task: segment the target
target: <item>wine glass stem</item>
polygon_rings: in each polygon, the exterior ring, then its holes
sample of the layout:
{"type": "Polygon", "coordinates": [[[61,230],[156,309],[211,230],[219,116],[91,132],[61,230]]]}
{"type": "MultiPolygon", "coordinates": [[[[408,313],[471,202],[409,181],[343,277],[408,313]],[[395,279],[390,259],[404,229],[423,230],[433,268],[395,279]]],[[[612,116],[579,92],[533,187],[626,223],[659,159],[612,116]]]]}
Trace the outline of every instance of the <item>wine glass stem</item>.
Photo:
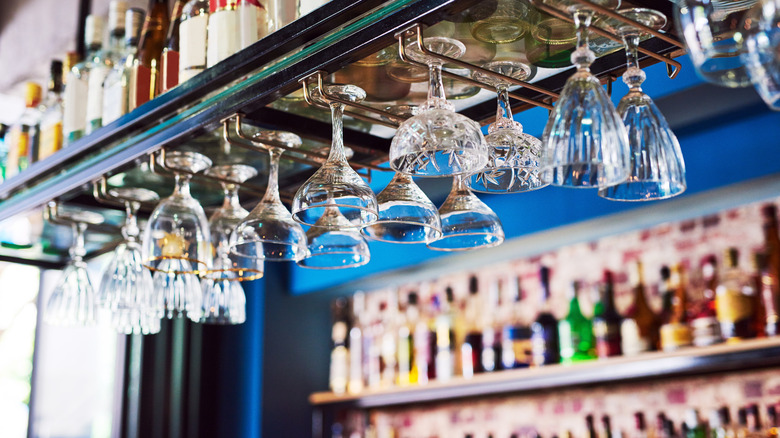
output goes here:
{"type": "Polygon", "coordinates": [[[510,119],[510,121],[513,117],[509,97],[507,84],[499,84],[496,86],[496,90],[498,98],[498,106],[496,116],[497,121],[503,118],[510,119]]]}
{"type": "Polygon", "coordinates": [[[272,148],[269,151],[269,171],[267,188],[262,202],[271,203],[281,202],[279,193],[278,178],[279,164],[282,153],[272,148]]]}
{"type": "Polygon", "coordinates": [[[428,98],[429,103],[441,100],[446,102],[446,97],[445,95],[442,74],[442,65],[438,63],[429,63],[429,75],[428,98]]]}
{"type": "Polygon", "coordinates": [[[638,46],[640,38],[639,32],[633,29],[620,32],[626,49],[627,63],[627,69],[623,76],[624,80],[631,90],[641,90],[641,85],[645,79],[645,75],[642,71],[639,65],[638,54],[638,46]]]}
{"type": "Polygon", "coordinates": [[[122,230],[123,237],[128,241],[135,241],[140,232],[137,222],[137,211],[139,207],[139,204],[135,202],[125,202],[126,218],[125,225],[122,230]]]}
{"type": "Polygon", "coordinates": [[[578,50],[589,50],[588,41],[588,30],[591,23],[593,12],[589,9],[583,7],[579,7],[573,11],[573,16],[577,30],[577,44],[578,50]]]}
{"type": "Polygon", "coordinates": [[[73,262],[79,262],[86,253],[85,246],[85,240],[84,233],[86,228],[86,224],[81,223],[73,224],[74,241],[72,246],[69,252],[73,262]]]}
{"type": "Polygon", "coordinates": [[[332,144],[329,156],[329,160],[346,161],[346,156],[344,151],[343,132],[343,117],[344,105],[337,102],[335,102],[330,104],[332,116],[332,126],[333,130],[332,137],[332,144]]]}
{"type": "Polygon", "coordinates": [[[185,197],[189,197],[191,196],[189,183],[190,179],[189,175],[175,174],[175,186],[174,193],[185,197]]]}
{"type": "Polygon", "coordinates": [[[228,208],[235,208],[240,207],[238,192],[239,188],[236,184],[223,184],[225,197],[223,203],[223,207],[228,208]]]}

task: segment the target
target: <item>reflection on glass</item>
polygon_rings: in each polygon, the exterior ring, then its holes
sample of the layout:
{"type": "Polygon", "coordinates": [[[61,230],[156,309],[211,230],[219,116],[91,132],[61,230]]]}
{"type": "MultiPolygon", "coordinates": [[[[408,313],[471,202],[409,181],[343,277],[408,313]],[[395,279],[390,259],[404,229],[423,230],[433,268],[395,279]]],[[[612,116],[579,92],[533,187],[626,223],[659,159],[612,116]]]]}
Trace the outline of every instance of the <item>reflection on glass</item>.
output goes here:
{"type": "Polygon", "coordinates": [[[521,39],[529,30],[537,20],[538,14],[537,10],[526,0],[498,0],[496,10],[487,17],[472,24],[471,32],[475,39],[488,43],[499,44],[512,42],[521,39]]]}
{"type": "Polygon", "coordinates": [[[314,269],[337,269],[357,267],[368,263],[370,259],[370,251],[366,241],[359,231],[351,228],[349,222],[336,207],[327,207],[318,222],[307,231],[306,235],[308,243],[308,253],[307,257],[297,262],[299,266],[314,269]]]}

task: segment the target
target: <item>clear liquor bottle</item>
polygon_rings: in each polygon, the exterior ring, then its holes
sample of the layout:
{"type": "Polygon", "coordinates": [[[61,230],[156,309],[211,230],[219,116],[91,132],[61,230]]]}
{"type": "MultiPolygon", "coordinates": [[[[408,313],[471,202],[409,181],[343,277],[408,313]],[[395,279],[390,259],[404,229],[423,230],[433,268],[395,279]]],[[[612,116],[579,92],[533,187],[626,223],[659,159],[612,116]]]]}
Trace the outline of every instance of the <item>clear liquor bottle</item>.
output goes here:
{"type": "Polygon", "coordinates": [[[114,66],[121,62],[125,33],[125,14],[127,10],[127,2],[120,0],[112,0],[109,6],[109,37],[108,44],[104,46],[97,52],[92,60],[88,80],[88,89],[86,115],[86,135],[91,133],[103,126],[103,89],[105,79],[114,66]]]}
{"type": "Polygon", "coordinates": [[[63,112],[64,144],[69,145],[85,135],[87,123],[87,104],[89,85],[89,72],[94,64],[95,57],[102,47],[103,19],[98,16],[90,15],[86,17],[85,30],[85,41],[87,48],[87,54],[84,60],[75,65],[67,75],[65,93],[63,103],[64,107],[63,112]]]}
{"type": "Polygon", "coordinates": [[[126,10],[125,19],[125,36],[124,47],[119,61],[115,63],[113,67],[104,80],[103,89],[102,121],[103,125],[107,125],[130,111],[130,95],[133,88],[133,78],[132,71],[136,56],[141,28],[145,14],[143,10],[135,8],[126,10]]]}
{"type": "Polygon", "coordinates": [[[349,331],[349,344],[350,348],[349,363],[349,378],[346,390],[350,393],[355,394],[362,392],[365,386],[363,370],[363,347],[364,343],[363,334],[366,319],[365,296],[364,292],[356,292],[352,298],[352,318],[353,324],[349,331]]]}
{"type": "Polygon", "coordinates": [[[38,160],[43,159],[51,155],[62,148],[63,140],[63,107],[62,103],[63,83],[63,61],[55,60],[51,62],[50,71],[50,78],[48,90],[45,100],[40,109],[42,113],[41,119],[39,127],[40,138],[38,150],[38,160]]]}
{"type": "Polygon", "coordinates": [[[691,323],[693,342],[694,346],[706,346],[715,344],[721,342],[720,326],[717,319],[716,300],[716,291],[718,283],[717,266],[717,261],[714,255],[708,255],[702,260],[701,267],[701,273],[703,281],[702,295],[691,313],[691,323]]]}
{"type": "Polygon", "coordinates": [[[347,312],[347,301],[342,298],[335,301],[332,309],[334,322],[332,328],[332,346],[330,362],[330,373],[329,384],[330,388],[334,393],[341,394],[346,392],[349,375],[349,351],[348,346],[349,320],[347,312]]]}
{"type": "Polygon", "coordinates": [[[9,149],[6,164],[6,173],[7,177],[11,177],[26,169],[31,160],[32,151],[37,150],[37,146],[39,139],[38,130],[41,114],[38,108],[41,100],[41,88],[37,83],[31,82],[25,83],[25,108],[22,114],[16,122],[12,124],[7,136],[9,149]]]}

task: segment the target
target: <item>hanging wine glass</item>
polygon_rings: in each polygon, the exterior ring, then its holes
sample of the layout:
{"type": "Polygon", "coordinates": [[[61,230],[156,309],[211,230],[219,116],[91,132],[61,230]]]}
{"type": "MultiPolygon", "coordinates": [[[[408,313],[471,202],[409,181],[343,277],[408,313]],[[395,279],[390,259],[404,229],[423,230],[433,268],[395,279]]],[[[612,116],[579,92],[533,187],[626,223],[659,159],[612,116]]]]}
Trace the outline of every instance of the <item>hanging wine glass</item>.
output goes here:
{"type": "Polygon", "coordinates": [[[308,243],[308,256],[297,262],[298,266],[314,269],[337,269],[357,267],[368,263],[370,259],[370,253],[368,244],[360,232],[351,228],[348,221],[336,207],[328,206],[318,222],[307,231],[306,235],[308,243]]]}
{"type": "MultiPolygon", "coordinates": [[[[398,129],[392,141],[389,154],[390,166],[396,171],[411,175],[434,177],[448,176],[473,173],[483,168],[487,162],[487,150],[480,127],[476,122],[454,111],[454,106],[446,100],[443,89],[442,74],[442,60],[426,55],[420,48],[418,41],[405,46],[405,54],[414,61],[427,64],[429,68],[429,78],[428,99],[420,106],[419,114],[404,121],[398,129]]],[[[465,51],[465,46],[457,40],[445,37],[425,38],[424,45],[429,51],[455,58],[462,56],[465,51]]]]}
{"type": "Polygon", "coordinates": [[[153,191],[137,188],[118,188],[109,191],[109,196],[124,203],[126,212],[125,224],[122,229],[124,240],[115,250],[111,259],[104,271],[98,292],[98,305],[112,311],[111,324],[122,334],[154,334],[160,331],[160,310],[163,304],[155,301],[156,296],[153,292],[152,273],[144,267],[141,246],[138,239],[140,231],[137,220],[137,213],[141,203],[158,201],[160,197],[153,191]]]}
{"type": "Polygon", "coordinates": [[[766,104],[773,110],[780,110],[780,54],[776,49],[780,44],[780,0],[765,0],[760,2],[745,15],[742,26],[744,42],[744,51],[742,55],[742,60],[753,85],[766,104]]]}
{"type": "Polygon", "coordinates": [[[250,166],[238,164],[228,164],[209,168],[205,173],[227,182],[222,183],[225,196],[222,206],[214,212],[209,220],[209,225],[214,253],[214,263],[201,282],[203,297],[201,304],[201,323],[218,324],[239,324],[245,322],[246,314],[245,308],[246,300],[241,282],[262,278],[264,270],[263,260],[255,257],[230,257],[230,246],[231,236],[236,228],[250,213],[240,205],[238,194],[239,185],[256,175],[257,171],[250,166]]]}
{"type": "MultiPolygon", "coordinates": [[[[645,79],[645,74],[639,67],[637,48],[641,34],[640,30],[630,25],[624,24],[610,31],[621,36],[625,43],[628,67],[622,78],[629,87],[629,93],[621,99],[617,109],[627,129],[630,148],[630,165],[628,179],[624,182],[599,189],[599,196],[609,199],[628,201],[640,201],[664,199],[681,194],[686,188],[684,161],[678,140],[663,116],[650,97],[643,92],[641,86],[645,79]]],[[[659,30],[666,24],[666,17],[660,12],[649,9],[635,8],[621,11],[621,15],[654,29],[659,30]]]]}
{"type": "Polygon", "coordinates": [[[451,192],[439,210],[442,226],[442,238],[427,244],[430,249],[442,251],[459,251],[496,246],[502,243],[505,237],[501,222],[494,212],[467,188],[464,176],[454,176],[451,192]]]}
{"type": "MultiPolygon", "coordinates": [[[[473,74],[475,80],[494,86],[498,95],[498,108],[495,122],[488,127],[489,133],[485,138],[489,153],[488,164],[484,169],[471,175],[467,181],[471,190],[479,192],[494,193],[513,193],[529,191],[544,187],[546,183],[542,181],[540,169],[541,141],[529,134],[524,133],[522,125],[513,119],[508,93],[509,83],[492,75],[476,72],[473,74]]],[[[505,59],[490,62],[483,65],[485,69],[524,81],[530,78],[534,70],[531,66],[516,60],[505,59]]]]}
{"type": "Polygon", "coordinates": [[[95,324],[96,299],[94,290],[89,278],[86,264],[83,259],[86,254],[84,233],[90,223],[94,225],[104,222],[103,217],[99,214],[87,211],[62,210],[49,206],[56,211],[56,218],[72,225],[74,239],[72,246],[69,251],[70,261],[64,269],[57,285],[48,299],[44,313],[45,322],[53,325],[70,326],[85,326],[95,324]]]}
{"type": "MultiPolygon", "coordinates": [[[[543,135],[542,158],[543,180],[554,185],[577,188],[604,187],[622,182],[628,177],[629,147],[626,129],[609,97],[599,81],[590,71],[589,67],[595,59],[593,52],[588,47],[588,30],[593,14],[593,10],[578,4],[570,6],[577,29],[578,47],[572,54],[572,62],[578,69],[568,80],[549,118],[543,135]]],[[[604,7],[615,8],[619,5],[619,0],[599,0],[594,2],[604,7]]],[[[569,6],[568,1],[556,1],[560,5],[569,6]]]]}
{"type": "MultiPolygon", "coordinates": [[[[377,200],[371,189],[351,167],[345,156],[343,140],[343,113],[345,105],[341,102],[327,100],[318,88],[314,99],[326,101],[329,105],[332,113],[333,141],[328,160],[298,189],[293,200],[292,213],[294,220],[305,225],[314,226],[325,213],[328,208],[337,208],[347,221],[346,225],[352,228],[360,228],[377,220],[377,200]]],[[[351,85],[322,85],[327,94],[351,102],[357,102],[365,99],[365,92],[358,87],[351,85]]]]}
{"type": "Polygon", "coordinates": [[[154,292],[163,306],[161,310],[167,318],[188,317],[197,322],[200,318],[202,291],[198,275],[208,270],[212,257],[210,246],[210,232],[207,219],[203,208],[190,194],[190,175],[177,170],[186,170],[191,173],[198,173],[211,166],[211,161],[200,153],[176,151],[164,154],[164,165],[175,173],[175,188],[173,194],[160,202],[151,215],[144,232],[143,244],[145,261],[145,266],[153,271],[154,292]]]}
{"type": "Polygon", "coordinates": [[[268,151],[270,164],[266,193],[260,202],[243,221],[238,224],[231,238],[231,253],[242,258],[259,259],[270,261],[296,261],[306,257],[306,235],[300,224],[293,220],[293,216],[282,203],[280,199],[278,181],[279,163],[285,149],[273,146],[267,143],[280,143],[290,148],[300,147],[302,142],[299,136],[288,132],[276,131],[261,131],[252,136],[253,140],[264,145],[268,151]]]}

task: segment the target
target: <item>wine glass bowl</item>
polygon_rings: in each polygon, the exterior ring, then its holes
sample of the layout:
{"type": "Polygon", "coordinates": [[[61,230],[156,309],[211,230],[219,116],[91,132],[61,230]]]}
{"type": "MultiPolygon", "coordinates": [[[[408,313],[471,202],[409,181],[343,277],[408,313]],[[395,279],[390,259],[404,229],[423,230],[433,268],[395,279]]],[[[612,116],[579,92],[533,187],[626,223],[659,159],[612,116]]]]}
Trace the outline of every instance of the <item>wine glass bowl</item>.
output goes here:
{"type": "Polygon", "coordinates": [[[350,227],[348,221],[336,207],[329,207],[317,223],[307,231],[306,236],[308,243],[308,253],[307,257],[296,262],[299,266],[314,269],[341,269],[362,266],[370,261],[370,253],[368,244],[360,232],[350,227]]]}

